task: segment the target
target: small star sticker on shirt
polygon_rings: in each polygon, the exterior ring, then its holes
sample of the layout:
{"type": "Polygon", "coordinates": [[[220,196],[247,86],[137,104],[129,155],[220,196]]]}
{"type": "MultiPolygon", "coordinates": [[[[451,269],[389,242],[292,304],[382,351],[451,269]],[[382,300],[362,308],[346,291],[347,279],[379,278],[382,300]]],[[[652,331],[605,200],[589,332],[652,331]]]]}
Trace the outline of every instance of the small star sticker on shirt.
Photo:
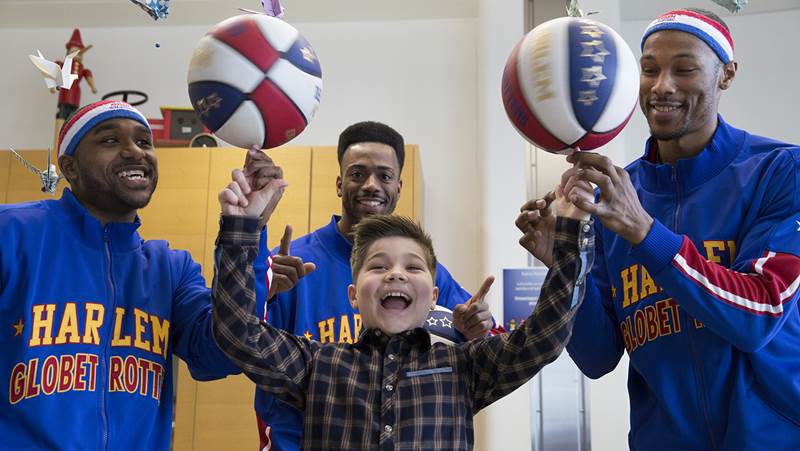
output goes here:
{"type": "Polygon", "coordinates": [[[438,319],[437,319],[433,317],[429,317],[426,321],[429,326],[436,326],[438,323],[438,319]]]}
{"type": "Polygon", "coordinates": [[[442,325],[443,327],[452,328],[452,322],[449,318],[445,317],[442,317],[441,319],[442,325]]]}
{"type": "Polygon", "coordinates": [[[14,336],[21,336],[24,328],[24,324],[22,320],[20,319],[17,323],[12,325],[12,326],[15,330],[15,332],[14,336]]]}
{"type": "Polygon", "coordinates": [[[303,335],[303,337],[310,341],[313,337],[313,335],[307,330],[303,335]]]}

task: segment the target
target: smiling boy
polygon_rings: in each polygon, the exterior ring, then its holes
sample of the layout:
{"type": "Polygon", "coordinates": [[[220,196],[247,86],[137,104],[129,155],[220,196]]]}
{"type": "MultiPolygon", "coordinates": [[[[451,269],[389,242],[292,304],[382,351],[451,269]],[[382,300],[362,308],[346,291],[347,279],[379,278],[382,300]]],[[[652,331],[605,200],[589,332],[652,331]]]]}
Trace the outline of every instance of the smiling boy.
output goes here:
{"type": "MultiPolygon", "coordinates": [[[[351,303],[361,311],[365,330],[355,344],[323,344],[287,333],[259,320],[253,313],[255,301],[252,262],[258,249],[258,221],[244,221],[221,232],[218,241],[220,275],[214,286],[224,294],[214,301],[214,335],[221,348],[259,387],[305,413],[302,449],[326,450],[343,449],[471,449],[474,443],[473,414],[518,388],[561,353],[571,333],[572,318],[583,296],[582,288],[593,251],[592,229],[584,220],[589,219],[562,198],[558,200],[553,264],[543,287],[535,310],[521,328],[507,334],[481,337],[456,345],[431,344],[430,335],[422,326],[438,295],[438,288],[434,286],[436,259],[429,236],[413,220],[389,215],[376,215],[362,220],[356,228],[351,262],[354,284],[347,288],[351,303]]],[[[234,186],[219,195],[223,214],[251,201],[248,186],[234,186]]],[[[492,282],[491,276],[481,286],[474,302],[481,302],[492,282]]]]}

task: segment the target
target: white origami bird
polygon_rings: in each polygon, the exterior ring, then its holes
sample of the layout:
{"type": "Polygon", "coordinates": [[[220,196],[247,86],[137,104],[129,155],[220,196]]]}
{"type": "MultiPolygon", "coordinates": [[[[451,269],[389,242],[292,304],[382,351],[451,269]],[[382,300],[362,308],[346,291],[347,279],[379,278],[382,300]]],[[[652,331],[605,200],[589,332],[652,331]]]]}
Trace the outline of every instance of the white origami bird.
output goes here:
{"type": "Polygon", "coordinates": [[[73,83],[79,77],[75,74],[71,73],[72,67],[72,60],[81,50],[77,50],[67,55],[61,68],[57,63],[45,59],[41,52],[37,49],[38,56],[29,55],[30,60],[41,73],[48,88],[53,89],[70,89],[73,83]]]}

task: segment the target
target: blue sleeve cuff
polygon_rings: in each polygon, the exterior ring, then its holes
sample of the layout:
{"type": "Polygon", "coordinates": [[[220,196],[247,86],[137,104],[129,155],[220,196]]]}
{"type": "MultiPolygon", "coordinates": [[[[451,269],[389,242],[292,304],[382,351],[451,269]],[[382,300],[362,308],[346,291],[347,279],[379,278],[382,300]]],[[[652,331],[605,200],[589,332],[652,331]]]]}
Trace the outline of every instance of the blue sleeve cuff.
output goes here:
{"type": "Polygon", "coordinates": [[[670,230],[655,218],[653,224],[645,239],[638,246],[632,247],[631,254],[635,260],[645,266],[650,274],[658,273],[663,268],[671,263],[674,257],[680,250],[683,240],[683,236],[675,233],[670,230]]]}

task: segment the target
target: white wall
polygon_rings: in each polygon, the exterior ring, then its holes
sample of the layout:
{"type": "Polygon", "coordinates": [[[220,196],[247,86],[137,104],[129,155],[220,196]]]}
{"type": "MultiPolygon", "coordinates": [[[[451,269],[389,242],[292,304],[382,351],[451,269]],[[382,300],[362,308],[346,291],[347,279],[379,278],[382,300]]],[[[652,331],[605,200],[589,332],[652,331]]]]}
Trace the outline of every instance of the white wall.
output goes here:
{"type": "MultiPolygon", "coordinates": [[[[514,221],[525,198],[526,180],[526,165],[525,142],[515,131],[506,117],[500,95],[501,80],[505,62],[512,48],[523,35],[523,0],[480,0],[479,7],[478,48],[478,107],[477,112],[479,136],[478,154],[481,188],[479,200],[482,243],[481,275],[495,275],[497,279],[487,298],[493,312],[501,319],[502,301],[502,268],[527,266],[526,252],[517,244],[518,234],[514,221]]],[[[476,449],[501,451],[530,450],[530,424],[529,391],[527,385],[501,400],[479,414],[476,426],[476,449]]]]}
{"type": "MultiPolygon", "coordinates": [[[[322,62],[324,85],[322,103],[312,126],[290,144],[335,144],[340,131],[349,124],[362,120],[379,120],[391,125],[403,134],[407,142],[420,145],[425,187],[425,224],[435,240],[440,258],[467,289],[476,289],[479,263],[479,227],[476,221],[479,191],[476,168],[476,62],[475,45],[476,21],[472,19],[294,24],[313,45],[322,62]]],[[[99,99],[102,94],[119,89],[137,89],[149,94],[151,100],[139,108],[149,117],[160,117],[159,105],[190,106],[186,85],[186,70],[193,47],[208,27],[152,27],[127,28],[85,28],[81,30],[85,44],[94,44],[94,48],[85,54],[84,63],[93,73],[100,94],[93,96],[85,82],[82,86],[82,103],[99,99]]],[[[0,29],[0,60],[4,61],[0,82],[5,91],[4,108],[0,109],[0,148],[45,148],[51,145],[57,96],[49,93],[26,56],[39,48],[49,59],[64,58],[64,45],[72,31],[71,27],[54,29],[0,29]]]]}

